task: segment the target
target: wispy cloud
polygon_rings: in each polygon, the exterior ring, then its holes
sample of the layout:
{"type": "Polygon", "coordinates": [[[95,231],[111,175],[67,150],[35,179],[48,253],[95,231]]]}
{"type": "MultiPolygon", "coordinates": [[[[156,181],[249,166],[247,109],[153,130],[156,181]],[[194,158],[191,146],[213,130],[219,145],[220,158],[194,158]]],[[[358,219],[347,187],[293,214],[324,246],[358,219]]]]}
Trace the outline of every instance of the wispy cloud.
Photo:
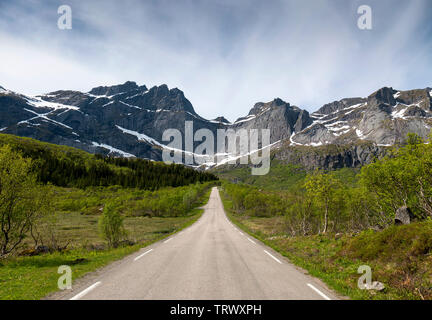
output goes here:
{"type": "Polygon", "coordinates": [[[66,1],[73,9],[73,30],[63,32],[57,28],[57,8],[65,1],[20,1],[0,2],[0,84],[11,89],[32,94],[60,89],[74,89],[86,91],[96,85],[117,83],[132,80],[151,86],[164,83],[182,89],[200,114],[208,118],[225,115],[232,120],[247,113],[254,103],[279,97],[309,110],[314,110],[324,103],[349,96],[363,96],[384,85],[403,89],[431,86],[432,54],[432,3],[428,0],[401,1],[391,0],[367,1],[373,10],[373,30],[363,32],[357,28],[357,8],[366,1],[327,0],[293,1],[224,0],[204,1],[190,0],[106,1],[66,1]]]}

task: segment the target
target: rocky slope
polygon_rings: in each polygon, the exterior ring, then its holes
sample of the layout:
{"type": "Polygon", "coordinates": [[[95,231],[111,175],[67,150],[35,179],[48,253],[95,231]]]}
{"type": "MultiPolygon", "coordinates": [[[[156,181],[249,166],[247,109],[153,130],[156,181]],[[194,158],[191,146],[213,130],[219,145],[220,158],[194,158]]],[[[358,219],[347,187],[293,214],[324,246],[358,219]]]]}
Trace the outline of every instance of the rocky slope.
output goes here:
{"type": "Polygon", "coordinates": [[[425,138],[429,134],[432,126],[432,88],[416,90],[400,91],[385,87],[377,91],[366,98],[351,98],[333,102],[325,105],[311,115],[314,120],[312,125],[302,131],[298,132],[290,138],[293,145],[319,146],[329,144],[344,144],[353,143],[360,140],[372,142],[379,146],[390,146],[403,141],[408,133],[416,133],[425,138]]]}
{"type": "Polygon", "coordinates": [[[165,85],[148,88],[144,85],[140,86],[133,82],[128,82],[119,85],[95,87],[87,93],[63,90],[33,97],[23,95],[0,87],[0,132],[35,138],[39,140],[76,147],[90,152],[109,154],[117,156],[134,156],[161,161],[162,148],[169,142],[162,142],[162,134],[167,129],[178,129],[185,138],[185,121],[192,121],[194,133],[200,129],[208,129],[216,136],[216,129],[270,129],[275,158],[289,162],[298,162],[308,167],[322,166],[327,167],[358,166],[371,161],[374,157],[382,155],[386,147],[402,141],[408,132],[413,132],[425,137],[429,134],[432,123],[432,88],[404,91],[398,91],[391,88],[383,88],[365,98],[349,98],[327,104],[311,114],[278,98],[268,103],[257,102],[247,115],[231,123],[222,116],[210,121],[200,117],[182,91],[176,88],[170,89],[165,85]],[[339,146],[328,153],[326,146],[339,146]]]}

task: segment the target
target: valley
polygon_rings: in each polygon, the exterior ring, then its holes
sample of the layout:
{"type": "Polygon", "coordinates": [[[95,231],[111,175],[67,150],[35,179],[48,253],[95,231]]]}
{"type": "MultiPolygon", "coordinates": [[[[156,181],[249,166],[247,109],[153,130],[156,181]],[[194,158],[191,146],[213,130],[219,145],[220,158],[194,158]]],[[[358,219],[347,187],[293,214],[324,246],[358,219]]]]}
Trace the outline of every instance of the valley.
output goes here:
{"type": "MultiPolygon", "coordinates": [[[[0,94],[1,127],[0,140],[4,192],[14,189],[19,192],[5,193],[2,212],[2,230],[6,231],[1,243],[0,277],[3,283],[0,299],[17,299],[59,298],[56,288],[57,269],[60,264],[71,265],[79,289],[84,289],[89,280],[107,268],[130,260],[134,252],[150,245],[152,249],[172,240],[175,233],[193,224],[192,230],[202,230],[208,237],[194,231],[183,246],[195,246],[197,237],[206,245],[195,247],[198,261],[217,260],[214,256],[207,256],[207,247],[224,255],[211,240],[208,230],[222,225],[213,225],[209,217],[215,214],[222,221],[225,213],[232,222],[255,239],[245,238],[251,244],[261,241],[267,255],[275,261],[298,265],[325,283],[326,297],[361,299],[430,299],[432,184],[430,177],[432,153],[430,140],[431,110],[430,89],[403,91],[383,88],[366,98],[351,98],[328,104],[311,114],[280,99],[267,103],[257,103],[248,115],[231,124],[222,117],[210,121],[200,117],[181,91],[163,86],[148,89],[129,81],[122,85],[96,88],[87,93],[60,91],[32,98],[3,89],[0,94]],[[262,175],[251,174],[256,164],[244,164],[240,160],[242,153],[226,154],[220,163],[200,161],[210,157],[196,151],[204,149],[200,139],[185,141],[199,130],[216,135],[221,131],[247,132],[258,128],[270,131],[269,171],[262,175]],[[372,279],[385,287],[381,290],[360,290],[357,282],[361,265],[372,269],[372,279]],[[174,129],[183,140],[177,148],[163,144],[164,131],[174,129]],[[180,153],[179,165],[160,163],[166,150],[180,153]],[[197,223],[209,198],[213,199],[200,229],[197,223]],[[224,207],[215,213],[212,208],[218,202],[216,192],[220,192],[224,207]],[[195,161],[181,165],[189,158],[195,161]],[[193,130],[187,132],[187,122],[193,130]],[[14,205],[17,196],[22,198],[14,205]]],[[[274,297],[266,294],[280,289],[278,298],[317,298],[303,284],[293,283],[302,292],[299,296],[276,285],[263,291],[264,283],[244,292],[240,281],[234,291],[215,291],[217,279],[208,279],[201,267],[193,265],[203,278],[215,283],[207,293],[209,298],[274,297]]],[[[92,297],[164,297],[159,291],[147,296],[124,289],[122,296],[101,285],[92,297]]],[[[188,292],[169,291],[172,298],[197,298],[197,282],[192,281],[188,292]]],[[[230,240],[219,238],[228,247],[246,249],[242,239],[234,236],[230,240]]],[[[225,270],[236,274],[243,268],[238,256],[229,256],[236,268],[225,270]]],[[[159,261],[166,261],[176,246],[161,252],[159,261]]],[[[256,253],[245,253],[242,259],[252,264],[256,253]]],[[[231,221],[222,228],[231,235],[231,221]]],[[[123,281],[123,271],[117,271],[119,284],[123,281]]],[[[155,283],[157,288],[167,283],[155,283]]]]}

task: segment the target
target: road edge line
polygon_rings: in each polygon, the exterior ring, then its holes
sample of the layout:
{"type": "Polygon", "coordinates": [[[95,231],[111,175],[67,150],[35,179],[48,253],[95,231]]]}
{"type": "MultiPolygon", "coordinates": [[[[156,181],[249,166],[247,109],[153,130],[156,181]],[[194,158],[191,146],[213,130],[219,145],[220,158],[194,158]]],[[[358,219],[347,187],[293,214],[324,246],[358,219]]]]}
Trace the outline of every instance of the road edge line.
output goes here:
{"type": "Polygon", "coordinates": [[[70,300],[77,300],[84,296],[91,291],[100,285],[101,283],[102,282],[98,281],[86,289],[82,291],[76,295],[69,299],[70,300]]]}
{"type": "Polygon", "coordinates": [[[142,254],[134,258],[134,261],[136,261],[143,257],[145,255],[154,250],[152,249],[149,250],[142,254]]]}
{"type": "Polygon", "coordinates": [[[277,258],[270,253],[266,250],[264,250],[264,252],[280,264],[282,264],[282,262],[277,258]]]}
{"type": "Polygon", "coordinates": [[[332,299],[328,297],[328,296],[323,293],[318,289],[316,287],[309,283],[307,283],[307,287],[308,286],[312,289],[322,297],[326,300],[330,300],[332,299]]]}

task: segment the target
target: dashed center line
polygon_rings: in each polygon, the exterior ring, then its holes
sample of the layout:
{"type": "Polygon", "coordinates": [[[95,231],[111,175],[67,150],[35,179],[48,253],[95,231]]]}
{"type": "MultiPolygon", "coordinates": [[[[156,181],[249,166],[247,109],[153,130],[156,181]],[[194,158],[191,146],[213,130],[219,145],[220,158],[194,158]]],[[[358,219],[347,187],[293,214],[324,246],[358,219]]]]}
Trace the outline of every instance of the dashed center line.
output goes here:
{"type": "Polygon", "coordinates": [[[133,260],[136,261],[141,258],[145,255],[154,250],[152,249],[149,250],[142,254],[138,256],[133,260]]]}
{"type": "Polygon", "coordinates": [[[81,292],[70,299],[71,300],[77,300],[81,298],[101,284],[101,282],[99,281],[97,282],[81,292]]]}
{"type": "Polygon", "coordinates": [[[281,264],[283,263],[277,258],[270,253],[266,250],[264,250],[264,252],[276,261],[281,264]]]}
{"type": "Polygon", "coordinates": [[[322,297],[327,300],[331,300],[331,299],[315,287],[312,284],[308,283],[307,285],[322,297]]]}

